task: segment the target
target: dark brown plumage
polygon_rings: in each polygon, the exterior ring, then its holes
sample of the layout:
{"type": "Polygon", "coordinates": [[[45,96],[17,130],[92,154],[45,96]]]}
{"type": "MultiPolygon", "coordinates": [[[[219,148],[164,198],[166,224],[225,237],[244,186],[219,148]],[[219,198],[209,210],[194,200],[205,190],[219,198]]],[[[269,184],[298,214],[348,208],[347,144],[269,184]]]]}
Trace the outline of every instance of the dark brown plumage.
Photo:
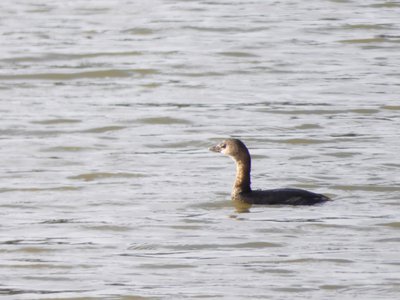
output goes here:
{"type": "Polygon", "coordinates": [[[331,200],[322,194],[318,194],[302,189],[287,188],[264,190],[252,190],[251,187],[250,175],[251,169],[251,157],[247,148],[243,142],[238,139],[227,139],[219,144],[210,148],[209,151],[218,152],[229,156],[236,162],[236,177],[231,195],[233,200],[243,202],[250,204],[273,205],[312,205],[325,202],[331,200]]]}

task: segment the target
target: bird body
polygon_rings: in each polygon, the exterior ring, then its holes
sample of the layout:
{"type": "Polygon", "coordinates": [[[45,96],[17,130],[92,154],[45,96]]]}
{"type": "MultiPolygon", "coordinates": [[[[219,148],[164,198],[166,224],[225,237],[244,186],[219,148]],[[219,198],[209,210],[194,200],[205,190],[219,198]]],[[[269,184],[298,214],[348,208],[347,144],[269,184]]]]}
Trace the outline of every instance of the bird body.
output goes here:
{"type": "Polygon", "coordinates": [[[210,148],[209,151],[218,152],[231,157],[236,162],[236,176],[231,195],[233,201],[250,204],[267,205],[312,205],[328,201],[331,199],[326,196],[301,189],[289,188],[284,188],[264,190],[251,190],[251,180],[250,176],[251,170],[251,157],[247,148],[243,142],[238,139],[226,139],[219,144],[210,148]]]}

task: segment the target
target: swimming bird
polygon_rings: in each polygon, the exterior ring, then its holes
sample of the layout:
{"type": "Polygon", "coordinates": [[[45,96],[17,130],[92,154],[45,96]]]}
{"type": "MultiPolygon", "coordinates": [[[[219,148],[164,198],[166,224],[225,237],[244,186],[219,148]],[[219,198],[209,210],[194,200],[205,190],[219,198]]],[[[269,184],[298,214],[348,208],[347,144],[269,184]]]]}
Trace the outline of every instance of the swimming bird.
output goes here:
{"type": "Polygon", "coordinates": [[[248,204],[271,205],[312,205],[325,202],[331,200],[331,199],[326,196],[301,189],[291,188],[285,188],[262,190],[252,190],[250,177],[251,167],[251,156],[246,146],[241,140],[230,138],[208,149],[214,152],[218,152],[231,157],[236,162],[236,176],[231,195],[233,201],[236,202],[248,204]]]}

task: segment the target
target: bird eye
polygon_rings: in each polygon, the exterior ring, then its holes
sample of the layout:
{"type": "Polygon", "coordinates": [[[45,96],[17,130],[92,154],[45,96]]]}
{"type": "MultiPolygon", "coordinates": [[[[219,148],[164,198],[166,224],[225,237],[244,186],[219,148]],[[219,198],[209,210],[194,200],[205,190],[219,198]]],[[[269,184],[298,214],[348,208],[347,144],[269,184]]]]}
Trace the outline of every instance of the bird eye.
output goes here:
{"type": "Polygon", "coordinates": [[[223,145],[222,143],[220,147],[223,149],[224,149],[226,148],[226,144],[224,143],[223,145]]]}

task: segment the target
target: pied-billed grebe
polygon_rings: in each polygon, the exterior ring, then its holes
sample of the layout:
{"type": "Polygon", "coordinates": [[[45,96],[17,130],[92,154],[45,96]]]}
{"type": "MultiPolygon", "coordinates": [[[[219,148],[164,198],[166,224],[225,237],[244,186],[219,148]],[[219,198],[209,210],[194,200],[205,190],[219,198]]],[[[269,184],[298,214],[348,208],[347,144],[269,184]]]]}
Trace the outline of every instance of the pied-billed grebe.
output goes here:
{"type": "Polygon", "coordinates": [[[236,177],[231,196],[232,196],[232,200],[243,202],[250,204],[277,205],[281,204],[286,205],[312,205],[330,200],[328,197],[301,189],[285,188],[280,189],[260,190],[252,190],[250,184],[251,158],[248,150],[244,143],[238,139],[226,139],[219,144],[210,148],[209,151],[218,152],[229,156],[236,162],[236,177]]]}

